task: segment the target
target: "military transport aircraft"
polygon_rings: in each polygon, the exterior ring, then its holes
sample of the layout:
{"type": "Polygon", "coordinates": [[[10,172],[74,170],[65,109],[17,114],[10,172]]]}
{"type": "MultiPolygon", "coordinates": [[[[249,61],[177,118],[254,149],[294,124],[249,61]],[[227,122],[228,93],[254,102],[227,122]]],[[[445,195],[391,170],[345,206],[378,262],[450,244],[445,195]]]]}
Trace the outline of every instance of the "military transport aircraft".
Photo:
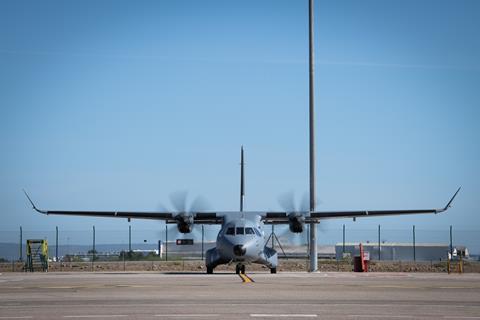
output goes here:
{"type": "Polygon", "coordinates": [[[195,224],[217,224],[222,225],[216,240],[216,246],[206,252],[206,265],[207,273],[213,273],[214,268],[222,264],[236,264],[236,273],[245,273],[245,265],[253,263],[262,264],[270,268],[271,273],[276,273],[278,264],[278,254],[273,248],[267,246],[267,238],[265,230],[265,224],[288,224],[291,233],[302,233],[305,229],[305,224],[312,223],[319,223],[322,219],[341,218],[352,218],[374,216],[381,216],[430,213],[436,214],[446,211],[451,205],[460,188],[455,193],[445,207],[436,209],[392,210],[328,211],[279,211],[275,212],[269,211],[243,211],[244,195],[244,154],[242,146],[241,153],[241,176],[240,199],[240,211],[221,212],[184,210],[178,211],[129,212],[125,211],[84,211],[44,210],[38,209],[24,190],[25,194],[32,206],[37,212],[48,215],[71,215],[105,217],[125,218],[129,219],[146,219],[163,220],[167,223],[176,223],[179,233],[191,233],[195,224]]]}

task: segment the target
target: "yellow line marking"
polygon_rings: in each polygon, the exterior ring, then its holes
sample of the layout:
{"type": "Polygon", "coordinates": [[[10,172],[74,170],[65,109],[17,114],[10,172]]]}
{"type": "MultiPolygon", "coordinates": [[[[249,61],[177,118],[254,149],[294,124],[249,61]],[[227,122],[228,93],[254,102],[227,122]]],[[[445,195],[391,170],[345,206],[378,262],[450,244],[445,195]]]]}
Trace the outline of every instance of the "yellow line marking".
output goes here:
{"type": "Polygon", "coordinates": [[[253,283],[254,281],[254,280],[245,274],[240,273],[239,275],[241,278],[244,284],[245,283],[253,283]]]}

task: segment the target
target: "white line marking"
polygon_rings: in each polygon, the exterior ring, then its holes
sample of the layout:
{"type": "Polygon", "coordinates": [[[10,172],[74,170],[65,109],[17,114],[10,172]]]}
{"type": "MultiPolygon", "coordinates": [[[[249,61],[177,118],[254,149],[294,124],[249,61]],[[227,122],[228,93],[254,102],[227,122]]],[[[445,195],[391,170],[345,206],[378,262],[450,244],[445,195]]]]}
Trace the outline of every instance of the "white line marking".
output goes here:
{"type": "Polygon", "coordinates": [[[318,316],[315,314],[250,314],[250,317],[276,317],[295,318],[313,318],[318,316]]]}
{"type": "Polygon", "coordinates": [[[30,316],[0,316],[0,319],[31,319],[34,317],[30,316]]]}
{"type": "Polygon", "coordinates": [[[415,316],[401,315],[395,316],[397,315],[348,315],[348,317],[363,318],[400,318],[404,319],[404,318],[408,319],[412,319],[416,317],[415,316]]]}
{"type": "Polygon", "coordinates": [[[480,316],[445,316],[442,318],[447,319],[480,319],[480,316]]]}
{"type": "Polygon", "coordinates": [[[129,315],[66,315],[68,316],[63,316],[63,318],[111,318],[122,317],[126,317],[129,315]]]}
{"type": "Polygon", "coordinates": [[[220,315],[218,314],[156,314],[155,317],[217,317],[220,315]]]}

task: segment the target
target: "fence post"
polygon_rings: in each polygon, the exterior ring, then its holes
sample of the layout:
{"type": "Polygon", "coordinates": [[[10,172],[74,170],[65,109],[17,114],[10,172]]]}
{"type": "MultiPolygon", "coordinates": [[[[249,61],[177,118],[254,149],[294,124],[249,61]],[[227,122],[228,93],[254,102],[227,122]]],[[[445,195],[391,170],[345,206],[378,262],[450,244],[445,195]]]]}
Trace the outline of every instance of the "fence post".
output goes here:
{"type": "Polygon", "coordinates": [[[272,249],[274,249],[274,225],[272,221],[272,229],[271,233],[272,237],[271,236],[272,240],[271,238],[272,244],[272,249]]]}
{"type": "Polygon", "coordinates": [[[23,238],[23,233],[22,226],[20,226],[20,237],[19,254],[19,261],[22,261],[23,259],[23,250],[22,246],[23,238]]]}
{"type": "Polygon", "coordinates": [[[450,225],[450,257],[453,258],[453,242],[452,229],[452,225],[450,225]]]}
{"type": "Polygon", "coordinates": [[[56,226],[56,253],[55,251],[56,262],[58,262],[58,226],[56,226]]]}
{"type": "Polygon", "coordinates": [[[165,261],[168,261],[168,227],[166,223],[165,225],[165,232],[166,230],[165,235],[165,261]]]}
{"type": "Polygon", "coordinates": [[[381,227],[382,226],[378,225],[378,259],[380,262],[381,258],[381,227]]]}
{"type": "Polygon", "coordinates": [[[92,272],[94,271],[94,267],[95,253],[95,226],[93,226],[93,240],[92,257],[92,272]]]}
{"type": "Polygon", "coordinates": [[[413,259],[415,263],[416,259],[416,240],[415,236],[416,238],[415,229],[415,225],[413,225],[413,259]]]}
{"type": "Polygon", "coordinates": [[[203,262],[204,259],[204,226],[202,223],[202,244],[201,248],[202,252],[201,256],[203,262]]]}
{"type": "Polygon", "coordinates": [[[131,225],[129,225],[129,252],[133,251],[132,250],[131,245],[131,225]]]}

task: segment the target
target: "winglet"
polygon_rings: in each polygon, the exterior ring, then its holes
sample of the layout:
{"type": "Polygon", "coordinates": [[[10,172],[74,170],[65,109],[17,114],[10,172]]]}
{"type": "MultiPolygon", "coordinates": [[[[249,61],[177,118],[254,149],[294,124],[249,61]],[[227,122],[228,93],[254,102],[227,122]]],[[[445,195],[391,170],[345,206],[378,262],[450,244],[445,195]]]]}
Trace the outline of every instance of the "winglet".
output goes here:
{"type": "Polygon", "coordinates": [[[460,190],[461,188],[460,186],[455,193],[447,204],[443,209],[437,210],[437,213],[443,212],[447,210],[449,209],[447,208],[450,208],[452,203],[454,199],[460,190]]]}
{"type": "Polygon", "coordinates": [[[42,210],[39,210],[35,205],[27,193],[24,189],[22,189],[25,195],[31,204],[33,209],[38,212],[43,214],[47,214],[47,212],[42,210]]]}

